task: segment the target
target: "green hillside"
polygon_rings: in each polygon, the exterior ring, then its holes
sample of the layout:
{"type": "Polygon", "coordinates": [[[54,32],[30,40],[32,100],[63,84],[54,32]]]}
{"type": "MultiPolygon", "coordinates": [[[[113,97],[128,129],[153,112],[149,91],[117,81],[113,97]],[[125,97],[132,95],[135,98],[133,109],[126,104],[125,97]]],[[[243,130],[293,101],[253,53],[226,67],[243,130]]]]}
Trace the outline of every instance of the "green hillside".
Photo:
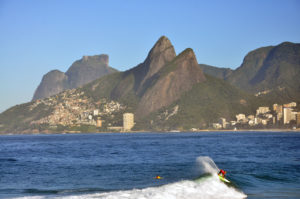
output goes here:
{"type": "Polygon", "coordinates": [[[39,130],[47,129],[48,125],[44,125],[40,126],[30,125],[31,120],[32,121],[37,120],[50,114],[53,110],[51,106],[46,106],[42,104],[39,105],[33,108],[33,106],[32,108],[33,102],[29,102],[31,103],[26,103],[19,105],[17,105],[11,108],[0,114],[0,133],[15,133],[23,131],[29,129],[40,128],[39,130]]]}

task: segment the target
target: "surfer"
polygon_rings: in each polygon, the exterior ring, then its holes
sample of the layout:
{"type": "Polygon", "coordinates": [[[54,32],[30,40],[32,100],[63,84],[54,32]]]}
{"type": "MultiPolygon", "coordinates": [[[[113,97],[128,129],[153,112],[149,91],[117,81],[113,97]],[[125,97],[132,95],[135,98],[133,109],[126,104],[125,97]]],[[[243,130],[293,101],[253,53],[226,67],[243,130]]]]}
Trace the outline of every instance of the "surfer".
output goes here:
{"type": "Polygon", "coordinates": [[[227,172],[225,170],[221,169],[218,174],[219,176],[223,175],[222,176],[224,179],[227,172]]]}
{"type": "Polygon", "coordinates": [[[162,179],[162,177],[160,176],[156,176],[155,179],[162,179]]]}

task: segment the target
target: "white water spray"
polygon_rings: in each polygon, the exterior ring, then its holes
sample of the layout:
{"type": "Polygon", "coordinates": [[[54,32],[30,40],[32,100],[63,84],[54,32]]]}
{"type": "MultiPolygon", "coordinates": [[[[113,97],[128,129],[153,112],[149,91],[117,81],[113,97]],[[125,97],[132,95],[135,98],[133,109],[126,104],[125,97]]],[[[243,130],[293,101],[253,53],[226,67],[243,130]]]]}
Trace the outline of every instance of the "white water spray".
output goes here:
{"type": "Polygon", "coordinates": [[[218,173],[219,169],[212,159],[210,157],[206,156],[201,156],[196,159],[198,173],[204,174],[208,174],[208,173],[213,175],[217,173],[218,173]]]}

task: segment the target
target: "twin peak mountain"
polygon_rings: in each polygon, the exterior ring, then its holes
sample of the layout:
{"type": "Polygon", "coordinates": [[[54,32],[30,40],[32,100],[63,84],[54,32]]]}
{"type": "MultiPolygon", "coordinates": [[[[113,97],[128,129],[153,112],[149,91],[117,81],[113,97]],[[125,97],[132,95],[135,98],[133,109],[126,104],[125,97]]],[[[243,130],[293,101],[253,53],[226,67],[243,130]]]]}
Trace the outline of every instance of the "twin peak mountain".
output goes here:
{"type": "Polygon", "coordinates": [[[206,79],[201,69],[198,65],[195,55],[192,49],[187,49],[177,56],[176,55],[174,48],[168,38],[164,36],[161,37],[150,51],[144,62],[122,74],[122,79],[112,91],[111,96],[114,99],[124,99],[132,95],[139,99],[139,102],[135,111],[138,116],[144,116],[161,108],[169,105],[173,102],[180,98],[183,93],[191,89],[194,84],[205,81],[206,79]]]}
{"type": "MultiPolygon", "coordinates": [[[[133,68],[124,72],[118,72],[108,66],[108,55],[103,55],[90,57],[86,56],[72,64],[68,71],[65,73],[55,70],[50,72],[44,76],[42,81],[34,95],[33,100],[47,97],[54,95],[67,89],[77,88],[100,78],[105,75],[116,72],[119,78],[113,78],[117,75],[108,76],[107,78],[112,78],[115,86],[110,91],[107,97],[117,100],[126,100],[126,98],[133,98],[139,102],[135,104],[135,113],[140,116],[145,116],[152,112],[169,105],[173,102],[180,98],[181,95],[192,88],[194,84],[206,81],[206,78],[198,64],[193,50],[189,48],[176,56],[174,48],[170,41],[167,37],[162,36],[156,43],[150,51],[144,62],[133,68]]],[[[97,96],[95,85],[100,85],[95,83],[92,90],[97,96]]],[[[84,86],[88,88],[93,83],[84,86]]]]}

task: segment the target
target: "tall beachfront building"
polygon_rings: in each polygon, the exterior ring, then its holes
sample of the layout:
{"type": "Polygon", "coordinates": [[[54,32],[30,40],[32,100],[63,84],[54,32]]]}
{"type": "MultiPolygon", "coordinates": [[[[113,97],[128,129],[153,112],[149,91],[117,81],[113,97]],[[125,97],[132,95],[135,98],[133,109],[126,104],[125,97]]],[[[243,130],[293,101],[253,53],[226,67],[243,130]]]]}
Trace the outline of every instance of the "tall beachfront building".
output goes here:
{"type": "Polygon", "coordinates": [[[285,124],[289,124],[291,119],[292,119],[291,116],[292,118],[291,114],[292,116],[292,109],[288,107],[286,108],[284,108],[283,111],[283,123],[285,124]]]}
{"type": "Polygon", "coordinates": [[[124,113],[123,116],[123,127],[124,131],[131,131],[132,127],[133,129],[134,123],[134,114],[132,113],[124,113]]]}

